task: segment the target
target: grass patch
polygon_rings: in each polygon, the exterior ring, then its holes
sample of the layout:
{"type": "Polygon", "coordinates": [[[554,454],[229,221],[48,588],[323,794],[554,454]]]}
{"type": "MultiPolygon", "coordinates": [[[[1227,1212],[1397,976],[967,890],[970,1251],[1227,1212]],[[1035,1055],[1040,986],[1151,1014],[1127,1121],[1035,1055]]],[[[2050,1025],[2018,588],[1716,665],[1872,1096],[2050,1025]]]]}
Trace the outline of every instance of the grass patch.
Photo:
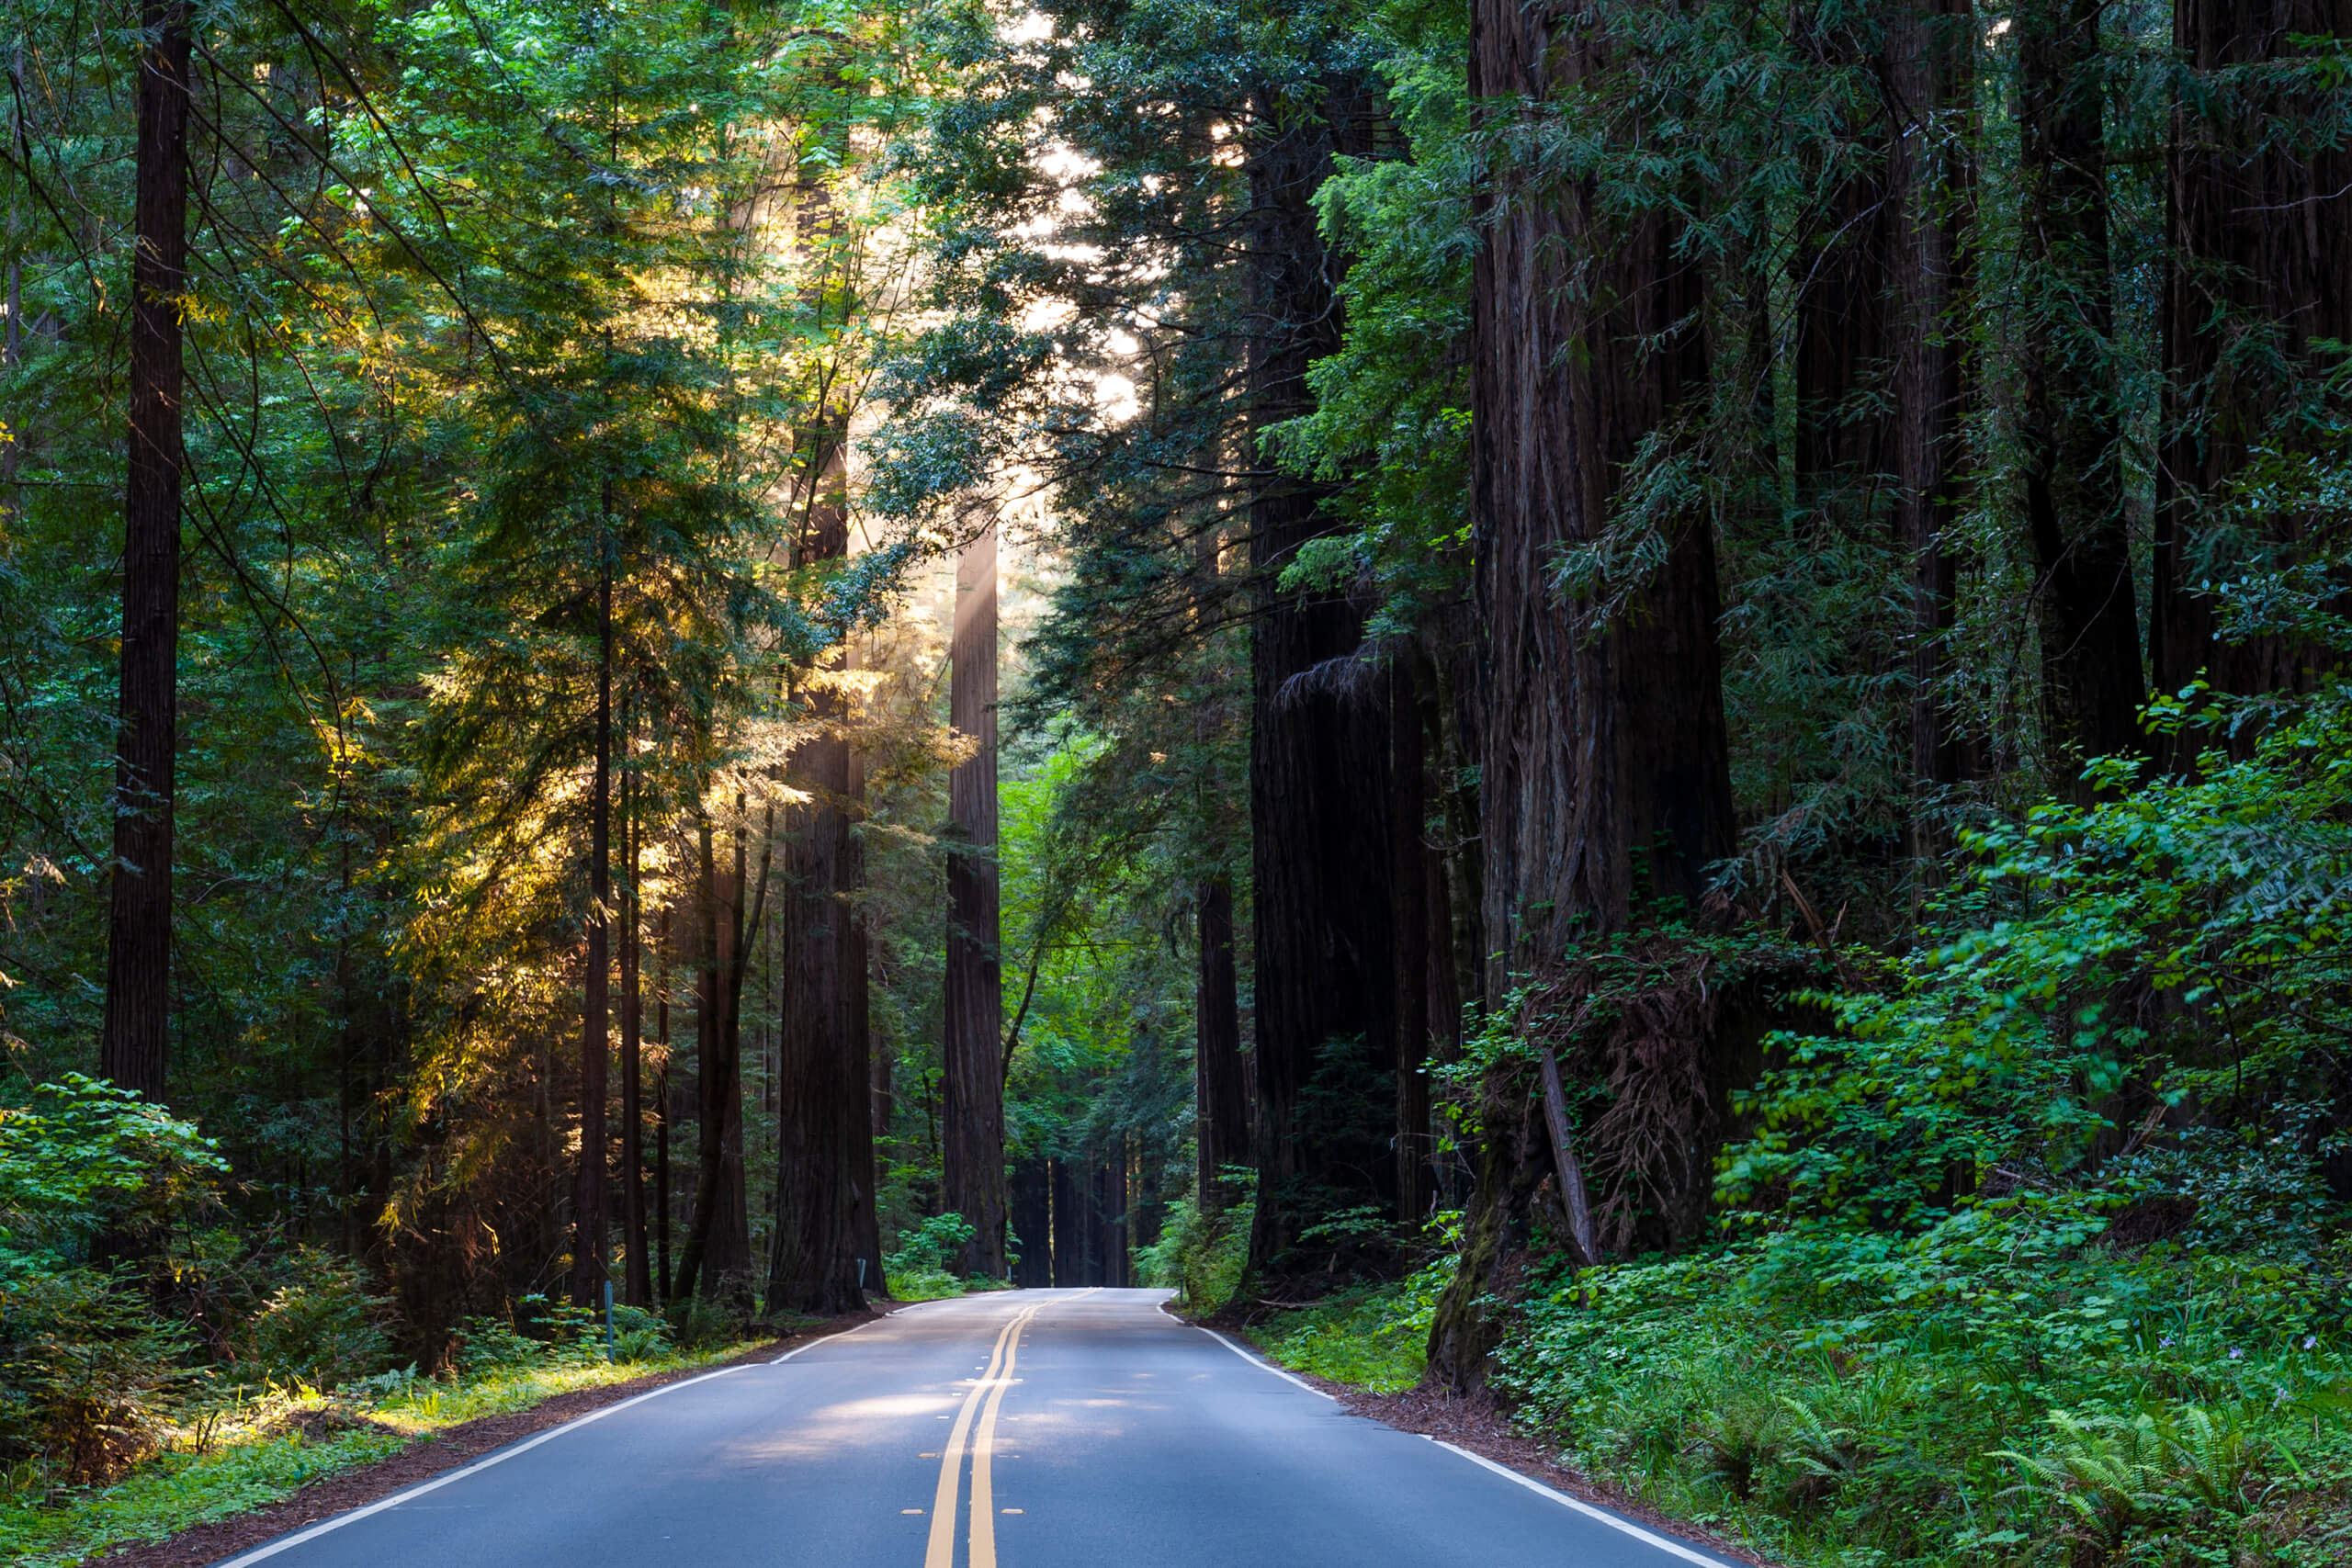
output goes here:
{"type": "Polygon", "coordinates": [[[1452,1270],[1451,1256],[1403,1280],[1354,1288],[1300,1310],[1280,1313],[1253,1328],[1253,1336],[1272,1359],[1288,1368],[1385,1393],[1401,1392],[1418,1384],[1425,1371],[1427,1340],[1436,1300],[1452,1270]]]}
{"type": "Polygon", "coordinates": [[[320,1478],[380,1459],[466,1421],[528,1408],[558,1395],[616,1383],[651,1373],[712,1365],[749,1348],[748,1341],[702,1350],[667,1351],[612,1364],[583,1355],[531,1366],[492,1368],[449,1382],[397,1374],[365,1381],[327,1395],[308,1388],[266,1393],[181,1430],[170,1450],[113,1485],[78,1489],[47,1504],[19,1496],[0,1501],[0,1559],[21,1568],[64,1568],[117,1546],[160,1540],[179,1530],[276,1503],[320,1478]]]}
{"type": "Polygon", "coordinates": [[[2352,1556],[2352,1352],[2346,1327],[2346,1253],[2297,1265],[2154,1249],[2137,1257],[2034,1244],[2031,1226],[2012,1223],[1992,1257],[1963,1250],[1957,1225],[1918,1239],[1796,1235],[1602,1268],[1531,1297],[1501,1349],[1498,1381],[1532,1428],[1566,1448],[1571,1461],[1668,1514],[1709,1524],[1792,1564],[2149,1568],[2341,1564],[2352,1556]]]}

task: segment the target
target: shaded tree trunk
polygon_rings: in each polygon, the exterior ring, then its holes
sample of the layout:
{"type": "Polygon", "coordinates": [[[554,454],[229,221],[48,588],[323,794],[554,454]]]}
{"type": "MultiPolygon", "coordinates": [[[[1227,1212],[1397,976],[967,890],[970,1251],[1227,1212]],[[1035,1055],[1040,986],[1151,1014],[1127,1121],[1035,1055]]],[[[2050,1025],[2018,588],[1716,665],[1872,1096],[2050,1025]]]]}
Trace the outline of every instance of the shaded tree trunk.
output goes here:
{"type": "Polygon", "coordinates": [[[1396,1219],[1408,1225],[1422,1220],[1429,1198],[1430,1102],[1426,1065],[1430,1032],[1430,888],[1423,835],[1426,810],[1424,737],[1414,673],[1400,655],[1388,667],[1392,808],[1391,836],[1396,1029],[1394,1151],[1396,1219]]]}
{"type": "Polygon", "coordinates": [[[1946,536],[1955,515],[1961,451],[1957,433],[1962,389],[1960,325],[1951,318],[1961,269],[1957,236],[1964,175],[1937,119],[1963,100],[1973,12],[1954,0],[1920,0],[1891,11],[1882,57],[1890,122],[1886,179],[1894,285],[1890,321],[1893,397],[1895,544],[1907,564],[1911,604],[1907,661],[1912,688],[1906,726],[1914,805],[1906,823],[1907,850],[1914,861],[1931,861],[1946,845],[1933,823],[1933,801],[1962,776],[1961,746],[1943,688],[1949,667],[1948,641],[1956,612],[1957,579],[1946,536]]]}
{"type": "MultiPolygon", "coordinates": [[[[642,902],[641,828],[637,818],[638,788],[634,769],[622,775],[622,825],[626,881],[619,899],[625,931],[620,956],[621,987],[622,1130],[620,1166],[623,1177],[624,1300],[632,1306],[650,1306],[653,1300],[649,1258],[644,1191],[641,949],[642,902]]],[[[624,718],[623,736],[633,738],[633,726],[624,718]]]]}
{"type": "Polygon", "coordinates": [[[2027,297],[2018,419],[2028,529],[2036,564],[2046,736],[2053,765],[2065,779],[2087,758],[2144,751],[2135,715],[2144,694],[2122,479],[2119,393],[2110,362],[2113,316],[2104,138],[2104,75],[2099,44],[2100,0],[2037,0],[2019,12],[2023,287],[2027,297]]]}
{"type": "MultiPolygon", "coordinates": [[[[1336,527],[1321,491],[1298,481],[1261,479],[1249,501],[1250,563],[1261,599],[1251,641],[1250,795],[1255,992],[1258,1191],[1249,1259],[1253,1276],[1294,1269],[1301,1231],[1338,1207],[1393,1205],[1392,1167],[1381,1157],[1391,1134],[1387,1112],[1362,1125],[1308,1124],[1303,1115],[1308,1085],[1334,1043],[1362,1041],[1364,1072],[1388,1073],[1396,1056],[1389,874],[1388,727],[1371,666],[1359,657],[1364,625],[1360,608],[1337,593],[1283,593],[1275,581],[1303,546],[1336,527]]],[[[1374,108],[1360,83],[1332,82],[1314,110],[1288,101],[1261,105],[1262,130],[1247,155],[1251,195],[1249,424],[1259,469],[1275,468],[1261,434],[1267,425],[1311,411],[1307,365],[1338,346],[1339,315],[1312,199],[1338,152],[1366,150],[1374,108]]]]}
{"type": "Polygon", "coordinates": [[[1227,1167],[1249,1165],[1251,1156],[1245,1063],[1242,1055],[1234,943],[1234,906],[1230,880],[1221,877],[1205,880],[1196,888],[1195,1064],[1195,1134],[1199,1201],[1204,1210],[1225,1206],[1222,1171],[1227,1167]]]}
{"type": "MultiPolygon", "coordinates": [[[[606,1215],[606,1110],[609,1015],[610,838],[612,787],[612,574],[607,545],[600,537],[598,576],[599,649],[594,772],[591,794],[590,902],[585,961],[581,1088],[581,1143],[575,1192],[572,1282],[575,1305],[597,1306],[607,1270],[608,1228],[606,1215]]],[[[609,525],[610,488],[606,489],[606,519],[609,525]]]]}
{"type": "MultiPolygon", "coordinates": [[[[1493,220],[1474,276],[1472,497],[1477,607],[1487,636],[1481,673],[1481,829],[1487,1005],[1497,1006],[1520,976],[1556,973],[1571,948],[1637,924],[1656,901],[1688,911],[1702,905],[1707,866],[1736,845],[1716,633],[1717,594],[1713,537],[1704,518],[1675,519],[1664,558],[1618,621],[1604,624],[1549,589],[1556,549],[1600,536],[1625,466],[1705,371],[1696,319],[1702,279],[1674,250],[1675,230],[1663,211],[1604,221],[1589,185],[1560,189],[1506,166],[1497,176],[1510,199],[1481,197],[1493,220]],[[1566,288],[1571,261],[1589,269],[1586,293],[1566,288]]],[[[1498,1330],[1484,1298],[1510,1285],[1515,1247],[1548,1160],[1532,1084],[1498,1073],[1486,1086],[1481,1176],[1465,1217],[1463,1264],[1439,1306],[1430,1346],[1431,1375],[1455,1388],[1479,1384],[1498,1330]]],[[[1556,85],[1600,68],[1600,45],[1564,6],[1478,0],[1473,8],[1472,95],[1500,105],[1546,97],[1556,85]]],[[[1568,1188],[1579,1173],[1554,1168],[1554,1182],[1568,1188]]]]}
{"type": "MultiPolygon", "coordinates": [[[[2222,694],[2310,691],[2334,660],[2326,649],[2284,635],[2221,638],[2215,595],[2202,584],[2236,575],[2236,561],[2210,557],[2202,508],[2236,476],[2256,446],[2307,451],[2339,408],[2318,392],[2332,361],[2315,344],[2352,339],[2352,151],[2325,144],[2328,94],[2241,88],[2179,102],[2175,112],[2167,209],[2171,259],[2162,322],[2167,393],[2150,621],[2156,686],[2176,692],[2202,673],[2222,694]]],[[[2352,36],[2352,4],[2345,0],[2177,0],[2173,11],[2176,47],[2191,72],[2214,73],[2302,54],[2294,38],[2352,36]]],[[[2302,550],[2311,519],[2277,513],[2256,522],[2253,549],[2291,560],[2302,550]]],[[[2165,766],[2186,772],[2202,747],[2222,742],[2243,754],[2260,732],[2251,725],[2228,737],[2190,729],[2165,743],[2165,766]]]]}
{"type": "Polygon", "coordinates": [[[958,1264],[964,1272],[1002,1278],[1005,1247],[1003,1089],[1005,1075],[1000,953],[997,773],[997,536],[994,525],[967,545],[959,558],[951,650],[951,723],[978,747],[973,758],[951,771],[947,868],[949,924],[945,970],[944,1081],[943,1206],[970,1221],[976,1232],[958,1264]]]}
{"type": "Polygon", "coordinates": [[[158,1101],[164,1098],[169,1042],[180,515],[183,465],[183,335],[180,301],[187,287],[190,30],[188,8],[181,0],[148,0],[140,12],[144,38],[138,59],[132,284],[123,589],[107,985],[99,1057],[100,1076],[158,1101]]]}
{"type": "Polygon", "coordinates": [[[659,1110],[656,1127],[654,1210],[656,1232],[655,1281],[664,1306],[673,1299],[671,1156],[671,1132],[675,1113],[671,1062],[670,991],[672,910],[666,906],[661,914],[656,937],[656,1038],[660,1059],[656,1076],[655,1097],[659,1110]]]}

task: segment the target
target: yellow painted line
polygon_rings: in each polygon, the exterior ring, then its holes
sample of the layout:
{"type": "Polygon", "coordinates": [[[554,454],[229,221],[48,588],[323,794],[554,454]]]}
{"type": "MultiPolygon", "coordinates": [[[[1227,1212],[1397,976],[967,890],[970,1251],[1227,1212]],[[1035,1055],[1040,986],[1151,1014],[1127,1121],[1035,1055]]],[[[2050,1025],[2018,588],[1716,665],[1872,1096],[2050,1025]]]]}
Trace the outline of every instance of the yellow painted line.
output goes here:
{"type": "MultiPolygon", "coordinates": [[[[973,1506],[968,1568],[995,1568],[992,1480],[989,1465],[994,1430],[1004,1393],[1014,1380],[1011,1376],[1022,1329],[1052,1301],[1042,1301],[1021,1311],[1000,1332],[981,1378],[975,1381],[956,1416],[942,1456],[942,1472],[935,1495],[924,1568],[955,1568],[954,1540],[964,1451],[976,1410],[981,1413],[974,1447],[973,1506]]],[[[1092,1289],[1061,1300],[1073,1302],[1092,1289]]]]}
{"type": "Polygon", "coordinates": [[[925,1568],[954,1568],[955,1517],[959,1498],[963,1453],[975,1412],[986,1394],[1008,1341],[1035,1306],[1011,1319],[999,1333],[983,1379],[973,1383],[954,1420],[949,1438],[944,1450],[941,1474],[937,1484],[925,1559],[925,1568]]]}

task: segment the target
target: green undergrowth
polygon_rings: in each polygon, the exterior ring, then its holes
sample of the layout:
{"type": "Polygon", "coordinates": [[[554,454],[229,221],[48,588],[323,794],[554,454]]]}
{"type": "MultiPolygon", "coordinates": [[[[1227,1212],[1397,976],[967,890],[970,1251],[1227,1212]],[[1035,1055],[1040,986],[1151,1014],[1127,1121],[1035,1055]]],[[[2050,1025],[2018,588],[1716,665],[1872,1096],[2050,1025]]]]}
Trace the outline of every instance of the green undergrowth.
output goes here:
{"type": "Polygon", "coordinates": [[[0,1560],[19,1568],[62,1568],[119,1546],[148,1540],[275,1503],[322,1478],[387,1456],[469,1420],[526,1409],[555,1396],[660,1372],[713,1365],[744,1351],[750,1340],[687,1351],[650,1344],[639,1358],[605,1362],[599,1339],[549,1354],[504,1347],[514,1358],[502,1362],[477,1337],[473,1367],[447,1382],[400,1371],[344,1384],[330,1394],[304,1385],[274,1389],[207,1412],[175,1431],[169,1446],[117,1483],[39,1494],[27,1485],[30,1474],[7,1476],[15,1495],[0,1499],[0,1560]]]}
{"type": "Polygon", "coordinates": [[[1573,1464],[1624,1486],[1660,1510],[1741,1535],[1781,1562],[1853,1568],[1880,1564],[2324,1564],[2352,1561],[2352,1359],[2346,1291],[2352,1253],[2341,1246],[2303,1264],[2188,1254],[2166,1243],[2131,1255],[2086,1241],[2100,1227],[2069,1204],[2022,1199],[1966,1213],[1918,1239],[1791,1234],[1673,1259],[1609,1266],[1532,1298],[1502,1348],[1498,1381],[1532,1430],[1564,1444],[1573,1464]]]}
{"type": "Polygon", "coordinates": [[[1011,1288],[1008,1282],[978,1274],[958,1275],[953,1265],[978,1234],[974,1226],[959,1213],[951,1213],[925,1219],[916,1229],[898,1232],[898,1248],[884,1255],[885,1282],[891,1298],[902,1302],[922,1302],[1011,1288]]]}
{"type": "Polygon", "coordinates": [[[1281,1312],[1253,1327],[1252,1336],[1269,1356],[1284,1367],[1383,1393],[1397,1393],[1415,1386],[1423,1375],[1431,1314],[1452,1270],[1451,1256],[1401,1280],[1352,1288],[1302,1309],[1281,1312]]]}

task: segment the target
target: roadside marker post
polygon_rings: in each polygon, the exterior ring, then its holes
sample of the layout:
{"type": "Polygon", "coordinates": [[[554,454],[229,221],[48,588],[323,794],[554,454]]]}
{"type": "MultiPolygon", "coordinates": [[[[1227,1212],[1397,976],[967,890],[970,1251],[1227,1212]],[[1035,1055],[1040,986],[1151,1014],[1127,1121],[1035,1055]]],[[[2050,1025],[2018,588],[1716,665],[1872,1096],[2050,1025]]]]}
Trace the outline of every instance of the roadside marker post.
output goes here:
{"type": "Polygon", "coordinates": [[[603,1282],[604,1324],[608,1364],[616,1360],[616,1348],[613,1314],[614,1308],[614,1289],[609,1278],[603,1282]]]}

